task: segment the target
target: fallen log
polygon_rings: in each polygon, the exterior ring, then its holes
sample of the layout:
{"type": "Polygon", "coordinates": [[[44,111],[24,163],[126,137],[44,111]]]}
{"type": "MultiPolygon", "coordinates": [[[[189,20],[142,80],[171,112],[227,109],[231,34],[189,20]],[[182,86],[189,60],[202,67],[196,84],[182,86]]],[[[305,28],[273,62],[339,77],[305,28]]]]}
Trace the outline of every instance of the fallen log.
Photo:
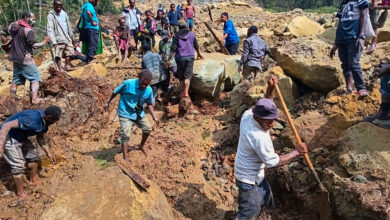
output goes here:
{"type": "Polygon", "coordinates": [[[225,55],[230,55],[230,54],[226,48],[218,38],[215,33],[211,28],[209,24],[206,22],[204,22],[205,25],[209,31],[210,31],[214,38],[217,42],[218,43],[220,48],[225,55]]]}
{"type": "Polygon", "coordinates": [[[125,174],[126,174],[138,185],[145,191],[147,191],[147,190],[150,186],[146,179],[134,169],[130,162],[124,160],[122,156],[118,154],[118,155],[115,156],[115,161],[116,159],[117,164],[122,170],[125,174]]]}

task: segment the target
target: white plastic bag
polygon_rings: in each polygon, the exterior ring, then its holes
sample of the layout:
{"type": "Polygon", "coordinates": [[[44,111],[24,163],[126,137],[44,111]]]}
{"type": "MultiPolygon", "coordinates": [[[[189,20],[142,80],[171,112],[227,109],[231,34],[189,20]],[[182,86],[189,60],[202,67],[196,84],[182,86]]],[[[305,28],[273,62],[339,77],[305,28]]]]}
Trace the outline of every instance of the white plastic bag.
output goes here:
{"type": "Polygon", "coordinates": [[[367,38],[376,37],[376,35],[371,23],[369,12],[369,10],[367,10],[366,15],[366,20],[364,30],[365,35],[367,38]]]}

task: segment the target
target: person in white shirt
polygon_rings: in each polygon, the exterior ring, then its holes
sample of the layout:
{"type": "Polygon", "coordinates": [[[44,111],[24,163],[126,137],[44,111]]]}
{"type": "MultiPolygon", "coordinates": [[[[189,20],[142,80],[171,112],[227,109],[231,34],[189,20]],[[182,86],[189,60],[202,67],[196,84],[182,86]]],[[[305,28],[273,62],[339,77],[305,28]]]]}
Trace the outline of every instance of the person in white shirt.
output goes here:
{"type": "Polygon", "coordinates": [[[132,36],[135,41],[136,45],[134,49],[133,47],[134,53],[137,49],[138,43],[138,35],[140,30],[141,18],[141,11],[135,6],[136,4],[135,0],[129,0],[129,6],[125,7],[122,12],[121,15],[121,16],[125,18],[126,22],[126,25],[128,28],[130,36],[132,36]]]}
{"type": "Polygon", "coordinates": [[[239,188],[239,205],[236,219],[256,219],[260,214],[262,206],[266,206],[273,205],[272,191],[268,182],[265,178],[264,168],[270,168],[284,165],[290,162],[295,158],[308,152],[307,148],[305,144],[298,145],[294,151],[280,156],[275,153],[269,130],[273,128],[274,122],[278,117],[277,108],[273,101],[273,95],[274,85],[278,82],[277,78],[273,76],[269,81],[267,91],[264,99],[260,99],[254,107],[244,113],[241,119],[239,140],[234,169],[237,187],[239,188]]]}

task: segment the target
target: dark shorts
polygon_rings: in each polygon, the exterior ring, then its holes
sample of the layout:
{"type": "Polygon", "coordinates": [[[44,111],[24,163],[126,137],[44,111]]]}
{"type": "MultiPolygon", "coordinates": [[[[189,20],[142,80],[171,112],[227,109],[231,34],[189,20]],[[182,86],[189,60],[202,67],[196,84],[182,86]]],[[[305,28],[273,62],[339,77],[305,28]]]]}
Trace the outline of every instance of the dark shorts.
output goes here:
{"type": "Polygon", "coordinates": [[[238,200],[239,204],[237,216],[236,215],[237,219],[242,220],[257,219],[260,214],[261,208],[265,206],[266,207],[270,207],[274,204],[272,192],[268,182],[265,178],[260,185],[253,185],[242,182],[236,179],[236,184],[239,189],[239,196],[238,200]]]}
{"type": "Polygon", "coordinates": [[[36,64],[27,65],[16,63],[14,61],[13,68],[13,79],[12,83],[16,84],[17,85],[25,85],[26,80],[28,80],[32,83],[35,82],[39,82],[41,81],[41,77],[37,68],[36,64]]]}
{"type": "Polygon", "coordinates": [[[236,55],[239,47],[239,42],[237,42],[237,43],[229,45],[225,45],[226,48],[230,54],[231,55],[236,55]]]}
{"type": "Polygon", "coordinates": [[[193,74],[194,63],[194,59],[193,58],[191,59],[186,59],[180,60],[182,59],[176,59],[177,69],[177,73],[176,71],[175,77],[179,79],[180,80],[191,79],[193,74]]]}

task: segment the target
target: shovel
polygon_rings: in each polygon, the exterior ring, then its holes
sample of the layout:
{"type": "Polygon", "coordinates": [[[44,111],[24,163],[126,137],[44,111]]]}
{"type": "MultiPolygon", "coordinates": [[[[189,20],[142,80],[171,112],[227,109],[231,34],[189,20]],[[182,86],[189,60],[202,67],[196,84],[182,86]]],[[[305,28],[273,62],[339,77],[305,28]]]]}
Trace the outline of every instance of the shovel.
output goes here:
{"type": "MultiPolygon", "coordinates": [[[[330,205],[329,197],[329,193],[324,186],[320,180],[316,172],[308,154],[309,153],[305,153],[304,158],[306,162],[310,169],[311,173],[321,190],[317,196],[318,206],[317,208],[320,216],[320,220],[327,220],[332,219],[332,213],[330,205]]],[[[282,109],[287,118],[289,124],[295,137],[297,140],[298,144],[302,144],[302,141],[298,133],[292,118],[286,105],[282,94],[277,84],[274,85],[277,94],[280,100],[281,106],[282,104],[282,109]]]]}

